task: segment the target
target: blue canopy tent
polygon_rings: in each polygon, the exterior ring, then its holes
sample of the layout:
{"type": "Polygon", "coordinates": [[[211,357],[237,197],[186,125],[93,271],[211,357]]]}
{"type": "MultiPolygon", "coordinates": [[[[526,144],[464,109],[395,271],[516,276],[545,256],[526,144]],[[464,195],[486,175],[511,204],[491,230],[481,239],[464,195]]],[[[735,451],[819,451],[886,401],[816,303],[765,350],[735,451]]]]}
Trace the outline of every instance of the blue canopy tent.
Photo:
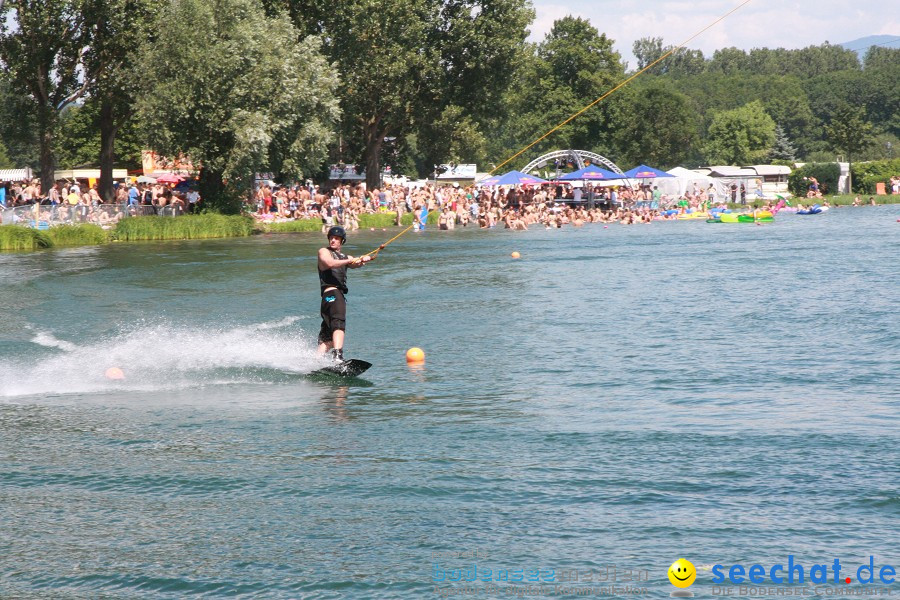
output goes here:
{"type": "Polygon", "coordinates": [[[490,177],[476,183],[476,185],[481,186],[508,185],[536,185],[545,183],[549,183],[548,181],[519,171],[514,170],[504,174],[490,177]]]}
{"type": "Polygon", "coordinates": [[[625,172],[624,176],[629,179],[647,179],[661,177],[673,177],[675,176],[664,171],[647,166],[642,164],[625,172]]]}
{"type": "Polygon", "coordinates": [[[559,177],[559,180],[566,181],[574,181],[585,180],[587,181],[596,180],[620,179],[624,176],[591,164],[586,167],[559,177]]]}

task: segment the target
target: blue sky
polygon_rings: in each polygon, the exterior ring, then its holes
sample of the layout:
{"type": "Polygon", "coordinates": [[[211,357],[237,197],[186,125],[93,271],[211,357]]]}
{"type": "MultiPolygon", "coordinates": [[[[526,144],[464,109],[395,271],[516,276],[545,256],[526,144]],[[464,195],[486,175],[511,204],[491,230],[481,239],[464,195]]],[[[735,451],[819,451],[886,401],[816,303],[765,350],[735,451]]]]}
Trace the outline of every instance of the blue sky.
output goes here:
{"type": "MultiPolygon", "coordinates": [[[[867,0],[855,3],[835,0],[820,0],[816,2],[754,0],[686,46],[701,50],[708,59],[716,49],[733,46],[748,50],[756,47],[783,48],[797,48],[829,42],[836,44],[871,35],[883,34],[900,37],[900,11],[896,0],[867,0]]],[[[537,17],[531,27],[532,41],[540,41],[550,29],[554,21],[569,14],[588,19],[600,31],[615,41],[615,47],[632,69],[637,65],[630,50],[634,41],[642,37],[662,37],[666,46],[679,44],[739,4],[741,0],[716,1],[712,0],[583,0],[579,2],[567,2],[560,0],[532,0],[537,17]]],[[[885,47],[900,48],[900,41],[885,47]]]]}

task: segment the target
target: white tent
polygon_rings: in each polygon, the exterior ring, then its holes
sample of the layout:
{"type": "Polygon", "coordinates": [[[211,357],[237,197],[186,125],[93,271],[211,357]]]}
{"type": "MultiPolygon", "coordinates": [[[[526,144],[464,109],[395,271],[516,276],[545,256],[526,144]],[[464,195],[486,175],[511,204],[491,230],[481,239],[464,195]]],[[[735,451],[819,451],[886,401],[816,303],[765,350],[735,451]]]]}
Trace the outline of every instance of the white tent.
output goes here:
{"type": "Polygon", "coordinates": [[[22,169],[6,169],[0,170],[0,182],[11,181],[27,181],[33,179],[33,174],[31,168],[24,168],[22,169]]]}
{"type": "Polygon", "coordinates": [[[720,181],[698,172],[680,167],[676,167],[666,172],[674,176],[671,178],[658,178],[654,179],[652,185],[658,186],[662,194],[674,198],[680,197],[690,190],[692,193],[695,188],[700,191],[706,190],[711,184],[715,187],[717,198],[723,198],[727,187],[720,181]]]}
{"type": "MultiPolygon", "coordinates": [[[[100,169],[85,168],[87,169],[79,169],[59,170],[54,173],[55,180],[95,179],[99,180],[100,176],[100,169]]],[[[114,168],[112,171],[112,178],[115,180],[124,180],[127,176],[127,169],[114,168]]]]}

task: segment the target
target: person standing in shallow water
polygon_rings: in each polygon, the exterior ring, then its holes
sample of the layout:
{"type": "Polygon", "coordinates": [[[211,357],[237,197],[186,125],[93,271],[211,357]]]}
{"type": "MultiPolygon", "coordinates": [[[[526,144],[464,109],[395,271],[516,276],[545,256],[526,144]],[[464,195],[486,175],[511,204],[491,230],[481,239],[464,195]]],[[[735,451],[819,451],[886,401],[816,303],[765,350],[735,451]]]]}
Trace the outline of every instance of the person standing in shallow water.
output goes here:
{"type": "Polygon", "coordinates": [[[318,352],[321,356],[331,349],[334,361],[343,361],[343,348],[345,335],[346,305],[345,295],[348,291],[346,280],[346,268],[358,268],[371,261],[374,257],[366,255],[357,258],[342,253],[342,246],[346,239],[346,233],[343,227],[335,226],[327,230],[328,247],[319,248],[317,261],[320,282],[322,323],[318,339],[318,352]]]}

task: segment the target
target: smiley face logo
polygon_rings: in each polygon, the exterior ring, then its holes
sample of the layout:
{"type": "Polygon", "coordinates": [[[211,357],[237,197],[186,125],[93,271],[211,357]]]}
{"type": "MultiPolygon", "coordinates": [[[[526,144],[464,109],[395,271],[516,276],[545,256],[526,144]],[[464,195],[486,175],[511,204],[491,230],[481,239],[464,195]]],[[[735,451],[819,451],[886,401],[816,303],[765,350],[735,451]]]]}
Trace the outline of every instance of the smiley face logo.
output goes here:
{"type": "Polygon", "coordinates": [[[686,559],[680,558],[670,566],[667,573],[670,581],[675,587],[682,588],[686,588],[693,584],[696,578],[697,573],[693,564],[686,559]]]}

